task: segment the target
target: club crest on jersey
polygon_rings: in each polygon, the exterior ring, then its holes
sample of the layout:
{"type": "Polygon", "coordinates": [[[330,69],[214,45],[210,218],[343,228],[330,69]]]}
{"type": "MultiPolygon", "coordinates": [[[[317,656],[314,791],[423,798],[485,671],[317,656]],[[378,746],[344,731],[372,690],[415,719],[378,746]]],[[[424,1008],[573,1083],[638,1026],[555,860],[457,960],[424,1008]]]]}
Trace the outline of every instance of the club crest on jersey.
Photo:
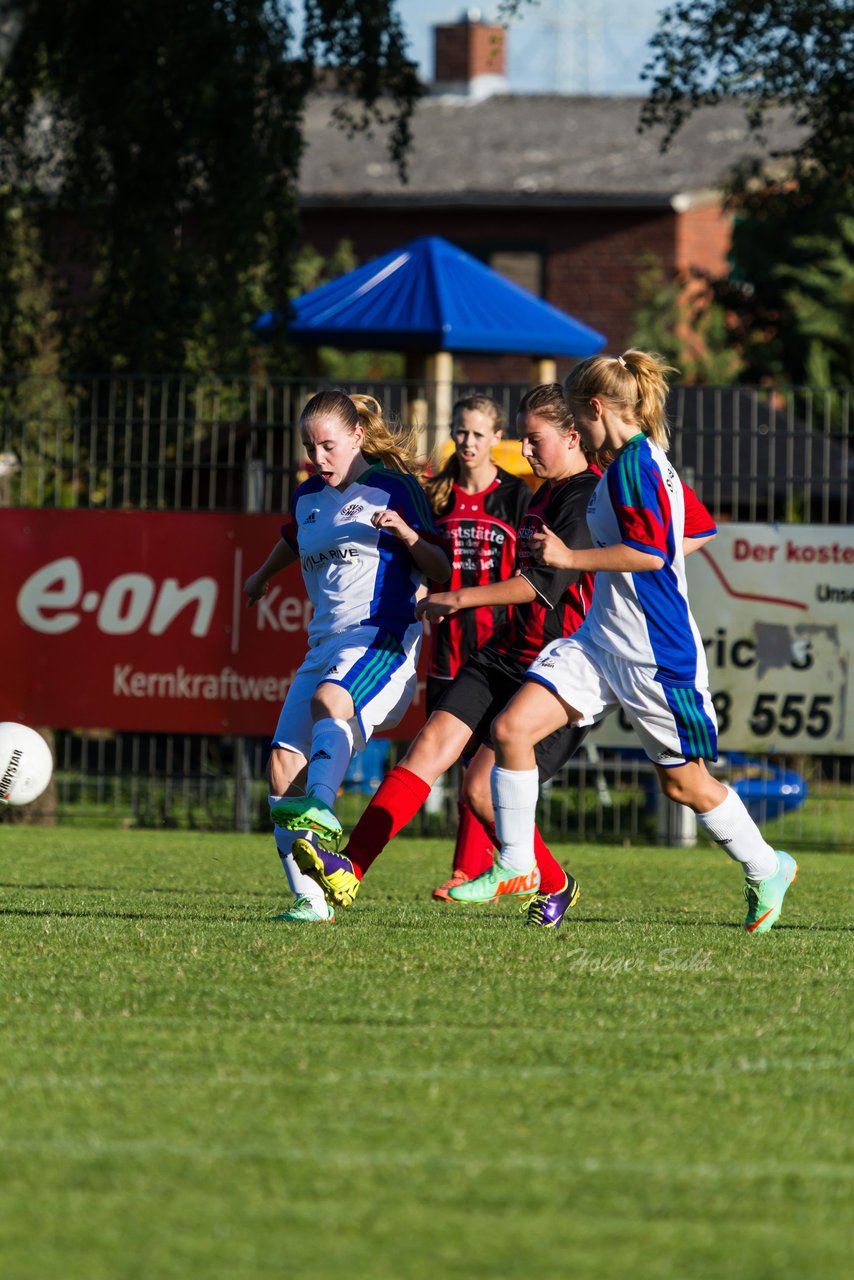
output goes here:
{"type": "Polygon", "coordinates": [[[543,522],[540,517],[536,516],[528,519],[519,527],[517,539],[528,540],[532,538],[534,534],[542,532],[542,526],[543,522]]]}
{"type": "Polygon", "coordinates": [[[365,509],[365,503],[357,502],[350,503],[343,507],[340,512],[341,516],[348,519],[353,518],[365,509]]]}

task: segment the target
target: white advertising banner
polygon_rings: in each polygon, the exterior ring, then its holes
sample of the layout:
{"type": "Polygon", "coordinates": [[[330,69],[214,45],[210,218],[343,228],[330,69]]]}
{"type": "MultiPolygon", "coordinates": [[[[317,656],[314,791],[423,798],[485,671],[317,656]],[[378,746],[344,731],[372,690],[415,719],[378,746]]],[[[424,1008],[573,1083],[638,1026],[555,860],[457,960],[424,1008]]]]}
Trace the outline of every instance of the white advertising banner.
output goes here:
{"type": "MultiPolygon", "coordinates": [[[[763,753],[854,754],[854,709],[848,689],[854,639],[854,530],[841,526],[724,524],[711,542],[687,558],[690,605],[705,644],[711,689],[719,719],[719,749],[763,753]]],[[[594,733],[599,746],[638,746],[637,740],[621,716],[611,715],[594,733]]]]}

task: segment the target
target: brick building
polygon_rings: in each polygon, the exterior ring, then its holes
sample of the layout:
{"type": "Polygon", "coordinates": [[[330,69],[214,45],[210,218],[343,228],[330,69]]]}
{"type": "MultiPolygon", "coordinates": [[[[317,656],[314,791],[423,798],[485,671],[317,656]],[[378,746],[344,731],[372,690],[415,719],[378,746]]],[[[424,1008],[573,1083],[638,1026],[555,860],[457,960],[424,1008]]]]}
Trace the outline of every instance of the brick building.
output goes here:
{"type": "MultiPolygon", "coordinates": [[[[642,99],[508,94],[504,82],[503,28],[466,20],[435,29],[436,72],[433,86],[417,108],[407,184],[402,183],[387,155],[381,135],[348,137],[332,123],[335,93],[316,95],[309,104],[306,117],[306,149],[299,186],[304,239],[325,254],[347,237],[361,262],[424,234],[441,235],[609,337],[609,349],[619,349],[629,342],[638,274],[646,254],[655,254],[667,276],[696,269],[718,275],[725,271],[732,222],[722,206],[722,184],[734,164],[762,153],[747,132],[742,107],[728,102],[696,113],[662,155],[657,134],[637,132],[642,99]]],[[[522,359],[468,357],[458,362],[471,380],[525,379],[528,365],[522,359]]],[[[787,148],[796,136],[792,125],[777,122],[768,149],[787,148]]]]}

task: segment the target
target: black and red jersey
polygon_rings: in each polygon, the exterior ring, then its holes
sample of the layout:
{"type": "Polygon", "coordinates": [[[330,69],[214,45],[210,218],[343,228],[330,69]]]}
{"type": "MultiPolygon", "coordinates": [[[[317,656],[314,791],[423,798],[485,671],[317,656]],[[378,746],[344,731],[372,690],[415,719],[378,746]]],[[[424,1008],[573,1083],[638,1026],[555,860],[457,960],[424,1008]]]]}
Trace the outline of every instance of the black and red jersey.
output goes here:
{"type": "Polygon", "coordinates": [[[515,606],[508,620],[489,642],[491,649],[511,655],[527,665],[554,639],[573,633],[586,615],[592,596],[594,575],[589,572],[551,568],[540,564],[534,559],[529,539],[546,525],[569,547],[576,550],[589,549],[592,545],[586,517],[588,503],[601,475],[592,468],[558,482],[546,481],[535,494],[517,534],[516,567],[537,593],[532,602],[515,606]]]}
{"type": "MultiPolygon", "coordinates": [[[[512,576],[515,564],[518,529],[531,499],[531,490],[524,480],[498,467],[495,479],[485,490],[471,495],[454,484],[451,505],[434,519],[451,557],[452,569],[450,582],[431,585],[431,590],[448,591],[502,581],[512,576]]],[[[430,675],[451,680],[468,656],[483,645],[507,619],[510,612],[506,606],[485,606],[475,609],[464,609],[431,628],[432,641],[430,675]]]]}

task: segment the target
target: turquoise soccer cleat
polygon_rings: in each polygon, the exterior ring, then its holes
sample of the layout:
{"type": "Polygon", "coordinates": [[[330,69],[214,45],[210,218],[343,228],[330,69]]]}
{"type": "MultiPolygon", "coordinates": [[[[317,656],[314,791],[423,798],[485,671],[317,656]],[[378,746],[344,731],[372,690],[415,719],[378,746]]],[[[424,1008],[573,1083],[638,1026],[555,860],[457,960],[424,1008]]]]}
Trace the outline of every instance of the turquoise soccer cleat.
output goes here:
{"type": "Polygon", "coordinates": [[[493,901],[502,896],[528,896],[538,891],[540,882],[539,869],[535,867],[531,872],[523,873],[515,869],[495,864],[476,878],[450,888],[447,895],[453,902],[472,903],[484,903],[493,901]]]}
{"type": "Polygon", "coordinates": [[[270,917],[275,921],[299,923],[334,923],[334,909],[324,901],[326,914],[321,914],[315,907],[308,897],[301,895],[296,897],[290,908],[280,914],[270,917]]]}
{"type": "Polygon", "coordinates": [[[337,817],[331,809],[310,793],[305,796],[284,796],[270,805],[271,817],[274,823],[288,830],[308,830],[314,832],[323,843],[337,850],[342,837],[342,827],[337,817]]]}
{"type": "Polygon", "coordinates": [[[786,892],[795,881],[798,873],[798,865],[788,852],[776,851],[778,866],[774,874],[759,881],[747,881],[744,888],[744,895],[748,905],[747,915],[744,922],[744,927],[747,932],[753,934],[761,934],[769,931],[779,917],[786,892]]]}

